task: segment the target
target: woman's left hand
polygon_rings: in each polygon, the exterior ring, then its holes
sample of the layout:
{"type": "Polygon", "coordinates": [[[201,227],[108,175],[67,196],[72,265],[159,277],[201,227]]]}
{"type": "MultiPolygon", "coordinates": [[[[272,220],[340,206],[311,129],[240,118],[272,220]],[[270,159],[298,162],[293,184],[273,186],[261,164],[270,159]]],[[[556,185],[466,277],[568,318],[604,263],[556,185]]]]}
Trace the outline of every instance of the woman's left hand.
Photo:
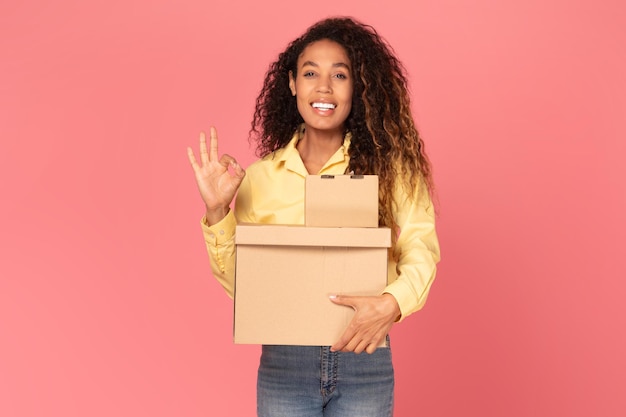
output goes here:
{"type": "Polygon", "coordinates": [[[355,314],[351,322],[341,337],[331,348],[332,351],[354,352],[358,354],[365,351],[371,355],[381,344],[391,328],[400,315],[400,310],[396,299],[390,294],[385,294],[378,296],[332,296],[331,300],[336,304],[344,306],[351,307],[355,310],[355,314]]]}

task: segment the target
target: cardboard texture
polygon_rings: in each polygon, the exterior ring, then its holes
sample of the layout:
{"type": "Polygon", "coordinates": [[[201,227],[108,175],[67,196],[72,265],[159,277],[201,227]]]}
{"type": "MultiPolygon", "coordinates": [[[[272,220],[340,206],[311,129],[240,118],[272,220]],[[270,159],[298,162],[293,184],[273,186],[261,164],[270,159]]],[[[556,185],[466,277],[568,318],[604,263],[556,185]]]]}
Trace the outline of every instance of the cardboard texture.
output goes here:
{"type": "Polygon", "coordinates": [[[234,342],[242,344],[333,345],[343,333],[355,314],[351,308],[334,304],[329,299],[330,294],[361,295],[379,295],[387,285],[387,249],[391,244],[391,231],[387,228],[371,227],[372,219],[378,219],[377,177],[365,176],[358,179],[341,176],[323,179],[319,176],[309,176],[306,183],[307,219],[313,213],[313,225],[327,224],[317,215],[319,209],[332,219],[333,227],[266,225],[237,225],[235,240],[237,249],[234,316],[234,342]],[[358,204],[364,215],[358,216],[357,226],[345,227],[346,223],[354,226],[353,218],[344,213],[355,208],[345,200],[338,203],[332,192],[351,196],[351,202],[358,204]],[[330,213],[323,202],[328,202],[333,209],[330,213]]]}
{"type": "Polygon", "coordinates": [[[378,227],[378,177],[374,175],[308,175],[305,180],[305,225],[311,227],[378,227]]]}
{"type": "Polygon", "coordinates": [[[390,229],[314,228],[262,225],[237,226],[237,269],[236,273],[234,339],[235,343],[250,344],[311,345],[332,345],[338,340],[354,315],[354,311],[350,308],[333,304],[328,297],[332,294],[367,295],[379,295],[387,285],[387,248],[390,244],[390,229]],[[266,244],[258,243],[266,238],[272,243],[266,244]],[[320,245],[320,240],[325,241],[327,245],[320,245]]]}

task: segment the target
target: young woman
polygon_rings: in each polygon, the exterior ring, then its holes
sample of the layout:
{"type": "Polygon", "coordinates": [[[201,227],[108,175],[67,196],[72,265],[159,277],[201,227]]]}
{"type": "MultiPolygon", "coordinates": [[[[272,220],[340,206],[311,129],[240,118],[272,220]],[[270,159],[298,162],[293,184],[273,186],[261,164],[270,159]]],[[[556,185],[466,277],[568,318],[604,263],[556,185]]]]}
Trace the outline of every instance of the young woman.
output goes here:
{"type": "Polygon", "coordinates": [[[368,297],[337,296],[328,301],[354,308],[355,318],[334,346],[263,346],[258,376],[257,405],[259,416],[342,416],[392,416],[394,379],[390,348],[377,349],[393,325],[423,307],[434,277],[439,254],[431,195],[433,189],[430,166],[411,114],[405,72],[392,50],[373,28],[349,18],[334,18],[318,22],[290,44],[270,67],[256,102],[251,134],[257,141],[260,159],[244,171],[232,156],[218,154],[217,130],[211,128],[208,150],[204,134],[200,134],[200,164],[196,161],[192,149],[187,150],[206,209],[202,225],[214,275],[232,297],[234,284],[234,235],[236,222],[283,224],[304,224],[304,178],[310,174],[376,174],[379,178],[379,225],[392,228],[393,247],[390,251],[388,285],[381,295],[368,297]],[[237,192],[234,212],[229,209],[237,192]]]}

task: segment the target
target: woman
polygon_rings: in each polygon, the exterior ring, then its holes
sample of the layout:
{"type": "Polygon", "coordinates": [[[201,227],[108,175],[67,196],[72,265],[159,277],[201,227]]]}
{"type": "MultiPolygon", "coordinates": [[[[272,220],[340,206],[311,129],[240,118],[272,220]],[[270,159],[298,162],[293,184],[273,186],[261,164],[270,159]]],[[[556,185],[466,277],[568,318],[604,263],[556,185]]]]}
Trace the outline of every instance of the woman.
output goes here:
{"type": "Polygon", "coordinates": [[[304,180],[308,174],[376,174],[379,178],[379,225],[393,229],[388,285],[381,295],[369,297],[333,296],[330,301],[355,309],[354,319],[334,346],[263,346],[258,376],[257,407],[259,416],[391,416],[393,407],[393,371],[390,348],[377,349],[393,325],[423,306],[434,277],[439,254],[431,195],[433,189],[430,166],[411,114],[405,72],[390,48],[372,27],[348,18],[334,18],[322,21],[310,27],[304,35],[293,41],[268,70],[262,90],[257,99],[251,134],[257,141],[259,160],[244,171],[232,156],[219,156],[216,130],[211,128],[209,150],[203,133],[200,137],[200,165],[189,148],[188,154],[206,209],[202,225],[214,275],[232,297],[234,282],[234,231],[237,222],[289,224],[304,224],[304,180]],[[234,213],[229,206],[237,192],[234,213]]]}

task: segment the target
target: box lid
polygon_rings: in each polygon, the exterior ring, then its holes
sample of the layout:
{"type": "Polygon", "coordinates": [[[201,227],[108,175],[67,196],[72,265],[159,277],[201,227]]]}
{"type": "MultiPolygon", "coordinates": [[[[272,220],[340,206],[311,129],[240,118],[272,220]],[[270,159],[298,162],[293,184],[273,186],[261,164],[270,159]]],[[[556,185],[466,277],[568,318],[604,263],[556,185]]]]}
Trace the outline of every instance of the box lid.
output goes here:
{"type": "Polygon", "coordinates": [[[340,227],[314,227],[254,224],[241,224],[236,226],[235,243],[241,245],[301,246],[350,247],[391,247],[391,230],[387,228],[362,228],[340,227]]]}

